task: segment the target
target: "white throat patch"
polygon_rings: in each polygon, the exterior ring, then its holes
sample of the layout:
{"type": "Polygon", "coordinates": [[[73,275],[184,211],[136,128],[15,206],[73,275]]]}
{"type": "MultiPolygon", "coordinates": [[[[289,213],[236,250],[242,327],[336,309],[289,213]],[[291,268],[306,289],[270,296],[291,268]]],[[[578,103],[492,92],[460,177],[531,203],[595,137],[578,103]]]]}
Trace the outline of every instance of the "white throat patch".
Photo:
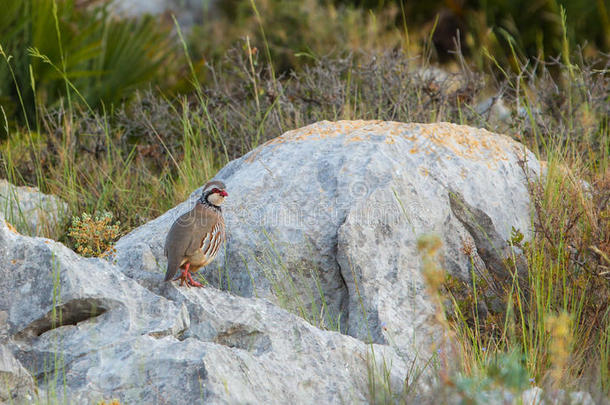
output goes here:
{"type": "Polygon", "coordinates": [[[224,201],[225,199],[225,197],[217,193],[216,193],[209,195],[207,198],[210,203],[216,206],[220,206],[224,201]]]}

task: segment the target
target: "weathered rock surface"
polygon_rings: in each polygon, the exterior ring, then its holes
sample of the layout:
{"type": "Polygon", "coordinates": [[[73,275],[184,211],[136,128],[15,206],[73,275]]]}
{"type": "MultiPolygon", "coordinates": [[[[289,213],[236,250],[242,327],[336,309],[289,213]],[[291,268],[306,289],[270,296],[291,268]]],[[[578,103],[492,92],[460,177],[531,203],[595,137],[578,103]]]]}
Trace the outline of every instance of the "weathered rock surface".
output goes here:
{"type": "Polygon", "coordinates": [[[592,395],[585,391],[571,392],[567,392],[563,390],[559,390],[552,392],[546,392],[538,387],[534,387],[523,392],[521,396],[521,403],[529,405],[558,405],[562,404],[573,405],[596,405],[594,404],[605,405],[610,403],[608,398],[600,398],[593,399],[592,395]]]}
{"type": "Polygon", "coordinates": [[[456,393],[446,401],[447,404],[456,405],[467,403],[494,405],[520,404],[525,405],[606,405],[610,403],[607,398],[600,397],[595,399],[589,393],[584,391],[572,392],[567,392],[563,390],[557,390],[550,392],[546,392],[540,388],[535,386],[523,391],[512,389],[502,388],[490,391],[480,391],[472,393],[468,396],[461,395],[456,393]],[[472,394],[475,394],[473,398],[472,394]]]}
{"type": "Polygon", "coordinates": [[[53,235],[68,220],[69,212],[67,204],[58,197],[40,192],[37,188],[29,187],[18,187],[11,184],[6,179],[0,179],[0,218],[3,217],[22,232],[32,236],[36,236],[53,235]]]}
{"type": "MultiPolygon", "coordinates": [[[[464,245],[475,245],[473,237],[452,211],[449,196],[452,191],[459,193],[469,205],[485,213],[499,238],[508,239],[513,226],[528,236],[530,232],[529,198],[522,161],[532,173],[539,173],[539,164],[531,153],[508,137],[469,127],[450,124],[409,124],[369,121],[342,121],[337,123],[322,122],[286,133],[227,165],[216,177],[226,183],[229,193],[224,212],[228,231],[226,254],[221,254],[207,271],[207,278],[215,285],[246,297],[262,296],[298,312],[312,313],[315,322],[328,324],[339,323],[342,332],[367,342],[390,343],[405,353],[430,353],[426,348],[438,343],[438,331],[431,322],[434,312],[421,275],[416,241],[423,234],[436,232],[444,241],[444,266],[454,274],[468,280],[470,259],[463,252],[464,245]]],[[[150,288],[155,288],[164,270],[163,244],[165,235],[175,218],[193,206],[197,191],[187,201],[121,239],[117,245],[117,262],[124,272],[150,288]]]]}
{"type": "MultiPolygon", "coordinates": [[[[114,260],[84,259],[57,242],[19,235],[0,220],[0,341],[15,359],[34,375],[41,399],[89,403],[116,398],[123,403],[366,403],[384,392],[370,393],[371,378],[400,394],[412,364],[428,360],[435,347],[443,344],[442,332],[434,321],[435,309],[421,275],[416,241],[422,234],[435,233],[443,240],[443,265],[454,274],[468,280],[470,259],[461,251],[465,244],[484,246],[462,213],[451,208],[450,193],[459,194],[499,241],[508,239],[513,226],[530,235],[529,200],[522,161],[533,174],[540,172],[537,162],[530,152],[508,138],[482,130],[450,124],[406,124],[383,122],[344,121],[336,123],[323,122],[284,134],[227,165],[216,177],[227,184],[229,195],[224,210],[228,233],[227,249],[205,273],[211,284],[221,288],[185,289],[162,281],[166,263],[163,253],[164,238],[173,221],[192,206],[200,191],[194,191],[192,198],[119,240],[114,260]],[[383,363],[389,371],[384,381],[383,363]],[[309,323],[280,305],[308,319],[309,323]],[[378,371],[370,378],[371,367],[378,371]]],[[[18,401],[27,401],[25,394],[17,394],[18,401]]]]}
{"type": "Polygon", "coordinates": [[[264,300],[236,297],[213,288],[181,290],[170,284],[160,284],[159,294],[154,294],[123,274],[116,266],[103,260],[82,258],[62,245],[50,240],[19,235],[2,221],[0,225],[0,312],[4,319],[0,336],[0,376],[6,376],[6,391],[0,391],[1,398],[10,398],[15,403],[29,403],[31,398],[36,398],[31,376],[24,372],[23,363],[38,383],[38,395],[42,402],[94,403],[118,397],[122,403],[173,404],[216,403],[297,403],[368,402],[367,371],[375,363],[379,374],[384,361],[391,365],[390,382],[400,390],[407,374],[407,358],[398,356],[392,348],[385,346],[371,346],[338,333],[320,330],[298,317],[264,300]]]}
{"type": "Polygon", "coordinates": [[[0,403],[13,403],[18,400],[30,400],[35,398],[35,392],[34,381],[32,377],[28,372],[14,356],[5,345],[0,344],[0,403]]]}

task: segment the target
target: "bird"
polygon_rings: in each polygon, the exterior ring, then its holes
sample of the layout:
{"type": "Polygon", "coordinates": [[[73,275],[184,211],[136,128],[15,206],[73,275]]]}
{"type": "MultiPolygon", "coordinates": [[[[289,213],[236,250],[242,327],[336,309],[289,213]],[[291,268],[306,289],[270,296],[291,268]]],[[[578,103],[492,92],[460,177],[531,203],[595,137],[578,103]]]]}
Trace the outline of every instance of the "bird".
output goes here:
{"type": "Polygon", "coordinates": [[[210,181],[204,186],[200,197],[193,208],[188,212],[180,216],[172,225],[167,235],[165,243],[165,255],[167,259],[167,268],[164,281],[173,281],[179,269],[181,270],[180,276],[175,279],[180,279],[180,286],[202,287],[203,285],[193,279],[191,274],[213,261],[225,239],[225,226],[221,206],[228,195],[225,184],[220,181],[210,181]]]}

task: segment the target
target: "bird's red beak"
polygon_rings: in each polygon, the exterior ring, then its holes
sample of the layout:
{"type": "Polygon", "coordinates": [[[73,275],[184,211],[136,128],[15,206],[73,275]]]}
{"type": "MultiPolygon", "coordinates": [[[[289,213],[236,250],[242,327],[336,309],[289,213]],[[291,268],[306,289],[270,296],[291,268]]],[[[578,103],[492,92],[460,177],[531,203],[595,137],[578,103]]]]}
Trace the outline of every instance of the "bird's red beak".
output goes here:
{"type": "Polygon", "coordinates": [[[228,194],[225,190],[221,190],[220,193],[221,196],[226,197],[228,196],[228,194]]]}

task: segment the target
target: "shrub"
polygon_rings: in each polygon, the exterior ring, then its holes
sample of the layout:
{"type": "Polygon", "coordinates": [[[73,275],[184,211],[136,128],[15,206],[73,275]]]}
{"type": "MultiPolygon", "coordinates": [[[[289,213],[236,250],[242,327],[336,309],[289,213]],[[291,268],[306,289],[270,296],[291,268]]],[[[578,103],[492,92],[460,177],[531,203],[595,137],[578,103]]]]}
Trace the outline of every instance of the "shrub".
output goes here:
{"type": "Polygon", "coordinates": [[[119,222],[113,222],[113,215],[109,211],[94,217],[84,212],[80,217],[73,217],[72,223],[68,235],[74,240],[76,251],[82,255],[88,257],[102,257],[112,253],[115,240],[119,237],[119,222]]]}
{"type": "Polygon", "coordinates": [[[68,89],[70,82],[88,105],[94,108],[103,104],[107,106],[118,103],[135,89],[147,86],[162,76],[162,72],[174,58],[168,57],[171,26],[160,24],[150,16],[139,20],[113,18],[108,11],[109,1],[97,2],[89,7],[79,6],[76,0],[0,0],[0,38],[4,59],[0,65],[0,103],[11,119],[16,114],[26,114],[30,121],[35,120],[37,107],[56,107],[62,98],[80,102],[80,98],[68,89]]]}

